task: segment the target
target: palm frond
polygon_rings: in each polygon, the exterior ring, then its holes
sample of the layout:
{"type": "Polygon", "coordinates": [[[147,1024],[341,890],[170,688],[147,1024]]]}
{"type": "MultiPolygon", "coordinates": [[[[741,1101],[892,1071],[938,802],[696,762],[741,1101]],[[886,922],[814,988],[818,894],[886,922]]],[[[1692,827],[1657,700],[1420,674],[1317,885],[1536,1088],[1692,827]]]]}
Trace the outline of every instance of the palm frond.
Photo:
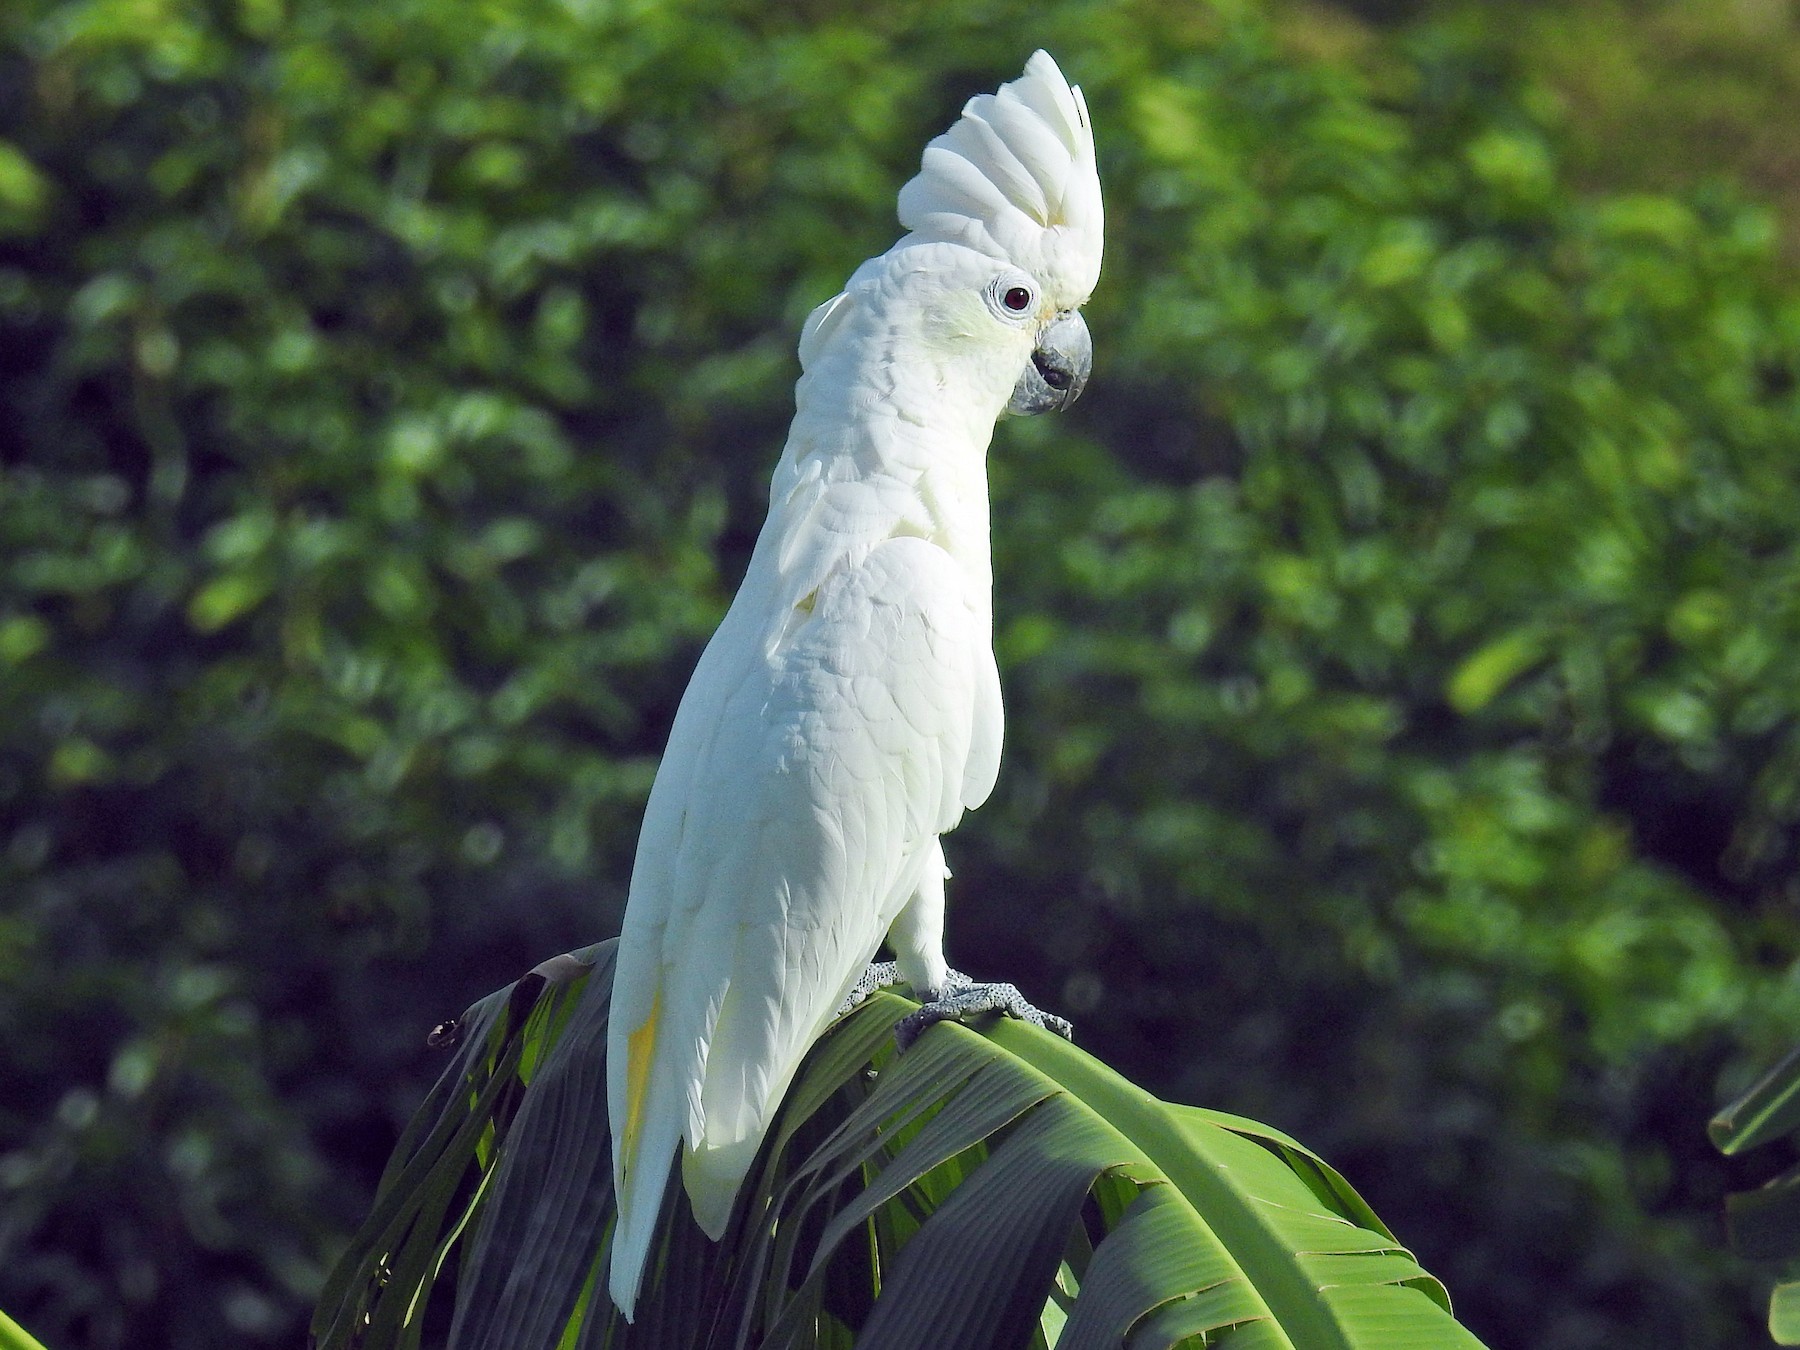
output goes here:
{"type": "Polygon", "coordinates": [[[44,1350],[43,1346],[5,1312],[0,1310],[0,1350],[44,1350]]]}
{"type": "Polygon", "coordinates": [[[916,1004],[881,993],[835,1025],[810,1054],[741,1196],[724,1241],[712,1244],[694,1226],[679,1185],[670,1186],[635,1325],[622,1321],[604,1291],[612,1208],[604,1055],[612,943],[550,962],[469,1010],[458,1052],[399,1144],[371,1214],[329,1281],[312,1328],[318,1350],[418,1346],[425,1307],[451,1253],[460,1252],[449,1350],[706,1347],[710,1350],[893,1350],[960,1345],[1070,1350],[1204,1346],[1298,1350],[1479,1350],[1479,1342],[1451,1317],[1447,1295],[1335,1171],[1293,1139],[1240,1117],[1159,1102],[1067,1042],[1016,1022],[934,1028],[903,1056],[895,1051],[891,1027],[916,1004]]]}

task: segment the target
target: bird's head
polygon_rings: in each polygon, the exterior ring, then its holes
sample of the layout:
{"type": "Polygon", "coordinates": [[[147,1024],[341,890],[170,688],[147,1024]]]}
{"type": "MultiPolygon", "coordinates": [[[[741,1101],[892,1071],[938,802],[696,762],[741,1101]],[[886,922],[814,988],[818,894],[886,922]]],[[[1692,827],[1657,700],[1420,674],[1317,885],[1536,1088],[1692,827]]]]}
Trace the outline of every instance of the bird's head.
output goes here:
{"type": "Polygon", "coordinates": [[[1022,416],[1066,407],[1078,397],[1091,371],[1092,340],[1078,311],[1098,280],[1102,253],[1103,211],[1090,121],[1080,88],[1069,84],[1052,58],[1040,49],[1028,60],[1023,74],[994,93],[969,100],[956,124],[926,147],[920,172],[899,193],[899,217],[911,232],[896,248],[927,240],[958,244],[991,265],[980,294],[995,324],[1028,334],[1031,340],[1004,412],[1022,416]]]}
{"type": "Polygon", "coordinates": [[[1040,50],[1030,58],[1021,77],[967,102],[957,123],[927,146],[920,171],[900,192],[897,213],[909,232],[886,253],[863,264],[840,296],[816,310],[801,341],[802,361],[810,366],[831,331],[855,309],[874,322],[905,314],[918,330],[904,335],[930,354],[993,415],[1029,415],[1068,407],[1081,394],[1091,368],[1092,342],[1079,310],[1098,280],[1102,250],[1103,212],[1090,123],[1081,90],[1067,83],[1052,58],[1040,50]]]}

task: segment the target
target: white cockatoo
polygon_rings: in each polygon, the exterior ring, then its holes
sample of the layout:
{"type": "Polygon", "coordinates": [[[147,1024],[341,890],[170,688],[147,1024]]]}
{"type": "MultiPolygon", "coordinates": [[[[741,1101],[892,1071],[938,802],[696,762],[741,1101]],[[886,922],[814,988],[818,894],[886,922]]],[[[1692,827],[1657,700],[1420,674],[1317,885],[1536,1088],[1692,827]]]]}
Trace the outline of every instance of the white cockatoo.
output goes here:
{"type": "Polygon", "coordinates": [[[857,269],[842,292],[813,311],[801,333],[795,419],[771,484],[770,509],[740,590],[692,676],[647,804],[617,957],[607,1052],[617,1211],[609,1289],[626,1317],[632,1315],[674,1153],[681,1148],[684,1184],[700,1227],[715,1240],[803,1055],[849,999],[894,976],[928,1001],[925,1020],[996,1007],[1043,1021],[1009,986],[977,985],[948,968],[941,950],[945,869],[939,838],[991,792],[1003,738],[1001,692],[991,644],[991,571],[985,454],[998,416],[1066,407],[1086,382],[1092,349],[1079,309],[1097,282],[1102,252],[1102,204],[1086,103],[1042,50],[1018,79],[970,101],[898,196],[904,238],[857,269]],[[898,962],[864,973],[885,938],[898,962]]]}

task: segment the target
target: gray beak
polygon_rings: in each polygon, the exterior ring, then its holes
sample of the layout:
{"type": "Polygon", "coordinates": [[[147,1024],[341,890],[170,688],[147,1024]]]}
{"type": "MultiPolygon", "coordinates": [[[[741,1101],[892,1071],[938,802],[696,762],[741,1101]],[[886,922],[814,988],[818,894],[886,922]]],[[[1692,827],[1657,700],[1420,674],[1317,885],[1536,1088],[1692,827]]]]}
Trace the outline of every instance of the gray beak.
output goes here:
{"type": "Polygon", "coordinates": [[[1005,410],[1010,415],[1033,415],[1047,411],[1065,409],[1078,398],[1091,372],[1092,350],[1091,336],[1079,312],[1069,311],[1060,315],[1044,330],[1028,364],[1017,383],[1005,410]]]}

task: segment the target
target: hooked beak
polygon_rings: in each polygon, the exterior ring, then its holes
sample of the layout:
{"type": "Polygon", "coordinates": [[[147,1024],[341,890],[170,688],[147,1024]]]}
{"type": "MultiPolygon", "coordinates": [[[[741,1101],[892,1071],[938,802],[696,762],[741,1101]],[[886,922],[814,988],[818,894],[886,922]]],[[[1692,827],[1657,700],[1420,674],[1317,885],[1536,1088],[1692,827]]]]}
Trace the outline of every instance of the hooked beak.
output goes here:
{"type": "Polygon", "coordinates": [[[1046,327],[1006,406],[1005,413],[1013,415],[1033,415],[1047,411],[1065,409],[1078,398],[1091,372],[1092,346],[1091,336],[1079,312],[1068,311],[1061,314],[1046,327]]]}

